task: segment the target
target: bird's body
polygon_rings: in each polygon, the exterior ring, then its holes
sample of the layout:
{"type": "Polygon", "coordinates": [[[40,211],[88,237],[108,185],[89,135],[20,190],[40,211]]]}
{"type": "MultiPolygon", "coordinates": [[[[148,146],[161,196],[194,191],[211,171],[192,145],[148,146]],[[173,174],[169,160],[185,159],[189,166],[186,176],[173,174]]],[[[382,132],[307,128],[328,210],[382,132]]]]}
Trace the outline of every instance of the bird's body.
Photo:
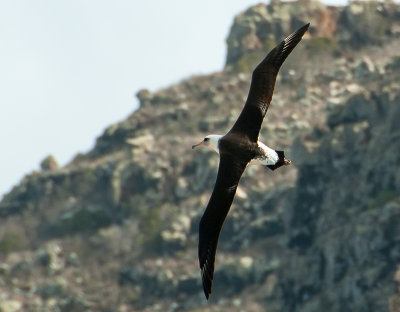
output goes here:
{"type": "MultiPolygon", "coordinates": [[[[248,165],[258,165],[267,166],[276,164],[279,159],[278,153],[273,149],[267,146],[263,143],[259,141],[255,144],[249,141],[244,141],[243,138],[237,138],[233,135],[226,136],[220,135],[209,135],[205,137],[211,140],[209,147],[219,154],[220,154],[220,142],[223,151],[228,153],[230,152],[234,154],[247,151],[249,153],[248,157],[251,157],[248,165]]],[[[243,157],[247,157],[244,154],[243,157]]]]}
{"type": "Polygon", "coordinates": [[[207,300],[211,293],[211,289],[214,271],[215,256],[220,232],[234,198],[239,181],[247,165],[263,165],[272,170],[290,164],[290,160],[286,159],[283,151],[275,150],[258,141],[259,132],[265,115],[271,102],[277,74],[285,59],[299,42],[309,27],[308,23],[289,36],[272,50],[256,68],[253,72],[249,95],[242,111],[236,122],[226,135],[209,135],[201,142],[191,147],[206,146],[218,152],[220,157],[219,167],[215,186],[199,227],[199,247],[198,251],[203,287],[207,300]]]}
{"type": "Polygon", "coordinates": [[[277,151],[267,146],[263,143],[259,141],[257,142],[260,153],[260,154],[261,155],[257,156],[250,161],[249,165],[255,165],[270,166],[274,165],[278,162],[279,158],[277,151]]]}

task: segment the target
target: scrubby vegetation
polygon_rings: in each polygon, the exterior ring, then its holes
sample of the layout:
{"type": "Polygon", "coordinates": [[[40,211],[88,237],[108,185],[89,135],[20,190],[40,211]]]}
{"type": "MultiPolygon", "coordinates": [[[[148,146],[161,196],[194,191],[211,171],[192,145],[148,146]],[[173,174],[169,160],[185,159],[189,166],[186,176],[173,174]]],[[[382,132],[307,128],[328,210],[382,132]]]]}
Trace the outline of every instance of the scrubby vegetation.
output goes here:
{"type": "Polygon", "coordinates": [[[391,3],[367,4],[354,2],[342,8],[326,7],[317,1],[282,2],[274,1],[269,5],[260,3],[237,16],[228,39],[227,67],[220,72],[190,78],[154,93],[147,90],[137,92],[141,107],[125,119],[107,128],[90,152],[78,156],[62,168],[45,161],[41,171],[27,175],[0,203],[0,311],[116,311],[120,312],[179,311],[280,312],[399,311],[400,294],[396,287],[400,284],[399,260],[400,250],[400,190],[399,157],[400,105],[399,62],[400,40],[395,33],[399,21],[399,5],[391,3]],[[279,74],[272,103],[261,131],[261,139],[273,148],[285,150],[293,165],[272,172],[260,167],[248,167],[240,182],[239,190],[220,237],[217,256],[213,295],[207,305],[203,296],[197,260],[198,225],[215,181],[219,157],[213,152],[190,149],[207,133],[225,133],[239,115],[249,88],[252,69],[272,46],[297,27],[310,21],[312,26],[301,43],[286,61],[279,74]]]}

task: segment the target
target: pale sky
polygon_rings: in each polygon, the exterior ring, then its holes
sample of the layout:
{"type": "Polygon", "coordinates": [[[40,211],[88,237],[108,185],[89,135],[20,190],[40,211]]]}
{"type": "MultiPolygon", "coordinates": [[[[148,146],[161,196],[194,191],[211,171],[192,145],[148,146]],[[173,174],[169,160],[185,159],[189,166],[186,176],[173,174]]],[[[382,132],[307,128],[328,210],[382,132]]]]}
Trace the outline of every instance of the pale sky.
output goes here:
{"type": "MultiPolygon", "coordinates": [[[[52,153],[62,167],[78,152],[85,152],[92,148],[96,139],[106,127],[127,117],[137,106],[135,94],[140,88],[147,88],[153,91],[172,84],[192,75],[209,73],[223,69],[226,52],[225,40],[235,15],[259,1],[241,0],[220,1],[212,0],[195,1],[191,0],[156,0],[152,1],[124,0],[107,1],[103,0],[0,0],[0,137],[1,143],[0,174],[0,198],[26,174],[39,169],[40,160],[52,153]]],[[[328,3],[347,3],[333,0],[328,3]]]]}

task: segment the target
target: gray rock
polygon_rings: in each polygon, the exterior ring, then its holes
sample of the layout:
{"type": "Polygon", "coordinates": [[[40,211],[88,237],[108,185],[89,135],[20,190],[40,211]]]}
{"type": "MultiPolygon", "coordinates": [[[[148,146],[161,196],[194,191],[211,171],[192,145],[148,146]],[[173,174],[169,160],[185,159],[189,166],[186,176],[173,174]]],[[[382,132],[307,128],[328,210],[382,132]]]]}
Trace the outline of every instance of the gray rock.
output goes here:
{"type": "Polygon", "coordinates": [[[292,158],[295,163],[295,165],[299,166],[306,165],[314,165],[318,164],[318,156],[316,153],[320,143],[317,141],[308,141],[304,139],[302,140],[298,138],[293,142],[293,144],[291,148],[292,158]]]}
{"type": "Polygon", "coordinates": [[[71,252],[68,256],[68,258],[66,260],[66,264],[72,266],[79,266],[80,263],[78,255],[74,252],[71,252]]]}
{"type": "Polygon", "coordinates": [[[189,185],[187,181],[184,177],[179,177],[177,181],[175,189],[175,193],[178,198],[183,198],[187,197],[191,195],[191,193],[188,188],[189,186],[189,185]]]}
{"type": "Polygon", "coordinates": [[[15,312],[22,311],[23,305],[23,304],[21,301],[17,300],[6,300],[2,302],[0,302],[0,312],[15,312]]]}
{"type": "Polygon", "coordinates": [[[58,168],[58,164],[54,156],[52,155],[50,155],[48,156],[42,160],[40,164],[41,170],[45,171],[52,170],[57,170],[58,168]]]}
{"type": "Polygon", "coordinates": [[[63,269],[65,264],[65,262],[61,255],[62,250],[60,245],[56,243],[49,243],[47,247],[43,249],[38,250],[36,253],[35,257],[35,261],[39,264],[45,267],[49,270],[50,273],[55,273],[63,269]]]}
{"type": "Polygon", "coordinates": [[[362,82],[363,83],[373,80],[378,80],[380,75],[371,59],[368,57],[364,57],[362,61],[357,64],[354,69],[354,78],[358,81],[362,82]]]}
{"type": "Polygon", "coordinates": [[[146,107],[150,105],[151,105],[151,101],[153,98],[153,96],[151,92],[147,89],[141,89],[136,93],[136,97],[138,98],[140,105],[140,107],[146,107]]]}
{"type": "Polygon", "coordinates": [[[54,298],[58,298],[59,299],[65,297],[67,294],[67,281],[62,278],[57,278],[57,279],[51,282],[45,284],[39,287],[38,290],[39,295],[44,299],[54,298]]]}
{"type": "Polygon", "coordinates": [[[32,311],[187,311],[206,309],[222,311],[292,311],[394,311],[398,292],[395,285],[400,255],[399,208],[400,177],[399,158],[399,60],[390,58],[396,54],[400,41],[395,32],[400,16],[399,4],[354,1],[346,7],[327,7],[320,2],[304,0],[296,2],[272,1],[270,5],[259,4],[243,12],[236,18],[228,39],[228,66],[220,72],[192,77],[153,93],[147,90],[138,91],[140,107],[124,120],[108,127],[96,142],[95,148],[78,156],[62,169],[44,165],[43,170],[28,175],[0,201],[0,252],[5,266],[0,266],[0,303],[15,300],[23,304],[21,310],[32,311]],[[235,199],[220,236],[211,304],[206,307],[197,262],[198,225],[215,183],[219,157],[212,151],[192,151],[189,147],[207,133],[227,131],[240,113],[250,85],[252,67],[277,43],[308,20],[312,27],[285,63],[278,76],[274,97],[259,137],[270,146],[285,151],[294,164],[273,172],[261,167],[250,167],[244,172],[235,199]],[[21,237],[9,240],[9,234],[17,229],[21,237]],[[382,45],[367,46],[374,42],[382,45]]]}

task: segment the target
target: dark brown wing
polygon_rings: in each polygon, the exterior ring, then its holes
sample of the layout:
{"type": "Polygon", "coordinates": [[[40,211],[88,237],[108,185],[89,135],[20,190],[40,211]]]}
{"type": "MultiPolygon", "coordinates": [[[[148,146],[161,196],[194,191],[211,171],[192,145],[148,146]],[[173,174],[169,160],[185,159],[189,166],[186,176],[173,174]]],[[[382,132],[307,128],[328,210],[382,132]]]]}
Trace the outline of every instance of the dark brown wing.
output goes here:
{"type": "Polygon", "coordinates": [[[242,174],[246,167],[247,163],[238,160],[229,154],[221,154],[219,167],[215,186],[204,214],[201,219],[199,229],[199,242],[198,253],[204,292],[207,299],[211,293],[211,289],[214,271],[214,267],[215,257],[219,235],[225,219],[228,213],[235,195],[238,184],[242,174]]]}
{"type": "Polygon", "coordinates": [[[257,142],[259,133],[263,119],[267,111],[272,98],[277,74],[281,66],[287,57],[299,42],[310,25],[306,24],[298,30],[290,35],[274,48],[254,70],[252,76],[252,80],[247,100],[240,115],[230,132],[245,135],[254,142],[257,142]]]}

